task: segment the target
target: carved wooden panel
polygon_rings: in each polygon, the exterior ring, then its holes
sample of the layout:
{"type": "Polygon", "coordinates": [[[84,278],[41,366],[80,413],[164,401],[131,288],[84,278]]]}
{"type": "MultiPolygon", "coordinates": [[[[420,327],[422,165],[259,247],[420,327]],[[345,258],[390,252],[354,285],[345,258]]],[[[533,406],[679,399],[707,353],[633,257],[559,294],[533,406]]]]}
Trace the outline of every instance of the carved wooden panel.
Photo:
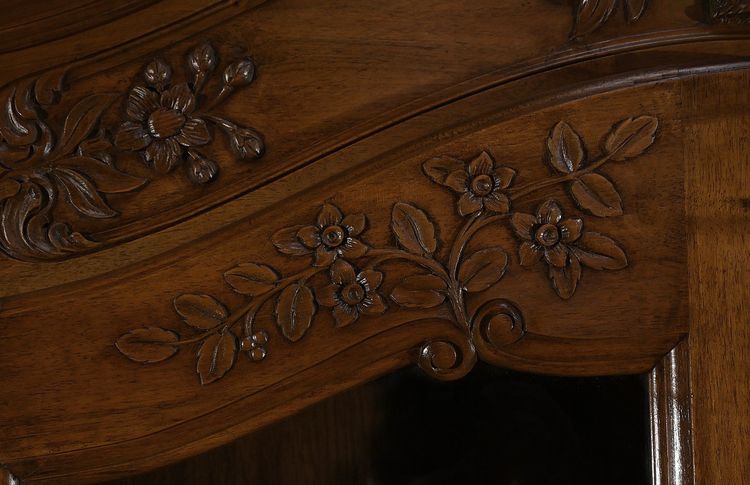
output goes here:
{"type": "MultiPolygon", "coordinates": [[[[608,236],[584,229],[583,217],[564,218],[559,202],[549,197],[533,213],[511,210],[531,195],[548,192],[555,185],[566,185],[573,202],[582,210],[599,217],[623,216],[623,203],[616,187],[597,170],[608,162],[622,162],[640,155],[653,143],[659,121],[650,115],[620,120],[606,136],[601,156],[591,157],[581,137],[564,121],[557,122],[546,141],[546,160],[558,175],[520,185],[513,183],[516,170],[500,165],[485,151],[468,162],[447,156],[434,157],[421,165],[428,179],[457,193],[457,212],[466,220],[452,241],[440,241],[430,214],[413,203],[397,202],[392,207],[390,228],[398,246],[374,248],[360,239],[368,223],[365,213],[344,215],[333,203],[324,203],[311,225],[294,225],[277,231],[271,238],[278,251],[289,256],[311,256],[310,268],[285,277],[269,265],[253,262],[239,264],[224,273],[224,281],[236,292],[249,298],[247,302],[233,311],[209,294],[182,294],[173,299],[174,308],[186,326],[198,331],[193,336],[182,338],[178,330],[156,326],[136,328],[121,336],[115,344],[120,352],[135,362],[156,363],[171,358],[183,346],[199,343],[196,369],[202,384],[214,382],[229,372],[242,350],[255,362],[266,358],[269,336],[266,330],[255,331],[256,317],[266,304],[272,307],[278,333],[293,343],[301,339],[313,323],[319,310],[329,308],[338,328],[349,326],[363,316],[384,314],[389,308],[379,290],[385,276],[380,269],[386,261],[408,261],[420,271],[403,279],[391,290],[390,299],[397,306],[413,309],[430,309],[446,304],[451,308],[453,322],[475,346],[488,353],[521,340],[527,328],[520,309],[511,301],[501,298],[485,298],[480,295],[503,278],[510,260],[505,248],[497,245],[470,252],[464,250],[482,228],[497,224],[511,227],[519,239],[518,256],[520,266],[535,267],[543,260],[544,268],[557,295],[564,300],[573,297],[582,275],[582,266],[594,270],[620,270],[627,266],[627,256],[621,247],[608,236]],[[469,315],[465,300],[471,294],[478,294],[477,310],[469,315]],[[440,243],[450,255],[444,262],[434,257],[440,243]]],[[[453,352],[445,343],[431,342],[422,347],[420,366],[439,376],[448,371],[440,353],[453,352]]],[[[473,354],[460,357],[473,362],[473,354]]]]}
{"type": "MultiPolygon", "coordinates": [[[[750,32],[741,26],[711,26],[693,0],[512,1],[478,0],[470,5],[442,0],[331,3],[299,0],[198,3],[166,1],[116,13],[102,11],[83,27],[74,22],[0,52],[0,188],[0,385],[0,448],[0,463],[30,483],[86,483],[149,469],[219,445],[339,391],[411,364],[440,379],[461,378],[479,359],[513,370],[561,375],[601,375],[649,372],[691,329],[688,238],[711,217],[686,212],[686,174],[705,157],[685,129],[699,117],[692,79],[717,79],[717,90],[701,92],[709,104],[730,72],[750,68],[750,32]]],[[[725,16],[743,13],[713,1],[704,5],[725,16]]],[[[700,121],[720,133],[725,119],[714,115],[700,121]]],[[[712,234],[734,226],[710,222],[712,234]]]]}

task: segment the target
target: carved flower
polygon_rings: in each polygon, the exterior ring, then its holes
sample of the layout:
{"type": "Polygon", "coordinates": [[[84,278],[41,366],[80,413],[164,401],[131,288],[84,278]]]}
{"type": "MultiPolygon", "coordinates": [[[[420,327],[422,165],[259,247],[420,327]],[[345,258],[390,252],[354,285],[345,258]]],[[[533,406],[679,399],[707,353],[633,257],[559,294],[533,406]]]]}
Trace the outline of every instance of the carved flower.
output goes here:
{"type": "Polygon", "coordinates": [[[535,264],[543,257],[549,266],[549,276],[558,295],[565,299],[570,298],[574,293],[581,274],[581,264],[595,270],[618,270],[627,266],[627,259],[624,252],[615,241],[606,236],[593,232],[583,232],[583,220],[578,218],[564,219],[560,206],[553,200],[547,200],[538,209],[536,215],[521,213],[512,214],[511,222],[514,230],[523,241],[519,250],[520,265],[529,267],[535,264]]]}
{"type": "Polygon", "coordinates": [[[558,268],[562,268],[569,264],[569,253],[568,244],[574,243],[581,235],[583,224],[582,219],[562,219],[562,212],[556,201],[548,200],[539,207],[536,215],[521,213],[512,214],[511,222],[516,232],[524,241],[521,245],[519,253],[521,266],[530,266],[538,262],[543,256],[547,263],[558,268]]]}
{"type": "Polygon", "coordinates": [[[307,254],[314,252],[314,266],[326,266],[334,262],[339,256],[349,259],[355,259],[364,255],[368,249],[366,245],[356,238],[364,229],[366,222],[365,214],[354,214],[343,216],[340,210],[333,204],[325,203],[318,214],[316,224],[307,226],[286,228],[274,234],[273,239],[274,244],[282,253],[298,255],[307,254]]]}
{"type": "Polygon", "coordinates": [[[458,202],[458,212],[464,216],[486,209],[498,213],[507,213],[510,208],[510,200],[504,192],[511,184],[516,172],[508,167],[496,166],[495,162],[488,153],[482,151],[480,155],[467,164],[459,160],[446,157],[435,158],[425,162],[423,168],[426,174],[434,181],[450,188],[461,195],[458,202]]]}
{"type": "Polygon", "coordinates": [[[356,273],[353,267],[345,261],[337,260],[332,265],[330,271],[332,283],[316,292],[317,300],[320,305],[333,308],[332,312],[338,327],[344,327],[356,321],[361,314],[383,314],[387,307],[382,297],[376,291],[381,285],[383,278],[382,273],[374,270],[366,270],[356,273]]]}
{"type": "MultiPolygon", "coordinates": [[[[160,173],[167,173],[185,159],[185,148],[204,145],[212,140],[205,121],[192,115],[196,107],[196,96],[186,82],[167,87],[171,78],[171,71],[165,63],[157,60],[148,65],[144,73],[148,86],[136,86],[130,91],[126,113],[128,120],[122,123],[116,136],[116,145],[123,149],[140,152],[146,161],[153,165],[154,169],[160,173]]],[[[188,163],[202,167],[188,167],[190,172],[203,171],[195,178],[199,181],[206,181],[212,179],[218,169],[214,162],[191,156],[188,163]],[[206,168],[206,164],[214,166],[206,168]]]]}

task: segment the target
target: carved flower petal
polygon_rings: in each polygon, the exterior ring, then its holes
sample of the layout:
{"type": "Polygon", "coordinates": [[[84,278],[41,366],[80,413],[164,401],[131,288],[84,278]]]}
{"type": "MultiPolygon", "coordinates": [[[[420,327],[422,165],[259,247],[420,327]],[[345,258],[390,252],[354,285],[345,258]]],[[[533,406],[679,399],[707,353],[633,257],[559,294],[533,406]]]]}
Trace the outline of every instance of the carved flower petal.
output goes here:
{"type": "Polygon", "coordinates": [[[504,189],[508,188],[511,184],[514,177],[516,175],[516,171],[511,168],[507,167],[498,167],[495,171],[495,177],[497,181],[499,188],[504,189]]]}
{"type": "Polygon", "coordinates": [[[126,113],[129,118],[135,121],[145,122],[152,112],[160,108],[158,95],[155,91],[143,86],[136,86],[130,91],[127,103],[126,113]]]}
{"type": "Polygon", "coordinates": [[[573,219],[567,219],[560,222],[558,226],[561,232],[563,242],[573,242],[577,240],[581,235],[583,224],[583,220],[579,218],[573,219]]]}
{"type": "Polygon", "coordinates": [[[315,226],[310,225],[301,228],[297,233],[297,238],[307,247],[313,249],[321,245],[320,234],[320,229],[315,226]]]}
{"type": "Polygon", "coordinates": [[[179,143],[185,146],[194,146],[205,145],[211,141],[211,137],[206,124],[202,119],[196,118],[188,118],[179,133],[175,137],[179,143]]]}
{"type": "Polygon", "coordinates": [[[370,290],[374,290],[380,287],[383,280],[383,273],[379,271],[371,270],[365,270],[359,273],[359,280],[370,290]]]}
{"type": "Polygon", "coordinates": [[[332,313],[336,321],[336,327],[344,327],[349,325],[358,319],[359,315],[356,309],[352,306],[340,303],[336,306],[335,306],[332,313]]]}
{"type": "Polygon", "coordinates": [[[328,203],[325,203],[318,214],[317,218],[317,222],[320,227],[325,227],[331,225],[337,225],[341,223],[343,218],[342,214],[338,208],[332,204],[328,203]]]}
{"type": "Polygon", "coordinates": [[[120,148],[125,150],[138,151],[143,149],[151,143],[152,139],[150,135],[146,131],[143,125],[139,123],[129,121],[123,123],[119,128],[115,138],[115,144],[120,148]]]}
{"type": "Polygon", "coordinates": [[[483,206],[481,198],[477,197],[470,192],[466,192],[459,198],[458,205],[458,210],[460,215],[464,216],[481,210],[483,206]]]}
{"type": "Polygon", "coordinates": [[[159,173],[165,174],[169,172],[181,161],[182,155],[182,149],[176,141],[172,138],[166,139],[158,139],[153,141],[146,149],[144,153],[146,160],[152,163],[155,170],[159,173]]]}
{"type": "Polygon", "coordinates": [[[330,250],[326,247],[320,244],[315,252],[314,259],[314,266],[318,267],[322,267],[330,265],[336,258],[337,254],[336,250],[330,250]]]}
{"type": "Polygon", "coordinates": [[[340,247],[339,249],[342,256],[348,259],[355,259],[363,256],[369,249],[367,245],[356,239],[352,238],[348,238],[345,244],[340,247]]]}
{"type": "Polygon", "coordinates": [[[445,185],[449,187],[455,191],[459,193],[463,193],[467,190],[468,174],[465,170],[457,170],[450,173],[445,179],[445,185]]]}
{"type": "Polygon", "coordinates": [[[352,266],[347,262],[343,260],[337,260],[331,267],[330,271],[331,279],[335,284],[342,285],[353,283],[356,281],[356,275],[352,266]]]}
{"type": "Polygon", "coordinates": [[[558,204],[555,200],[550,199],[545,202],[538,208],[537,215],[537,219],[539,223],[545,223],[556,224],[560,221],[562,217],[562,213],[561,209],[558,204]]]}
{"type": "Polygon", "coordinates": [[[568,251],[566,245],[559,243],[551,247],[544,249],[544,255],[547,262],[552,265],[556,267],[561,268],[565,266],[568,258],[568,251]]]}
{"type": "Polygon", "coordinates": [[[358,305],[358,309],[364,314],[368,314],[370,315],[377,314],[381,314],[386,311],[387,307],[382,297],[377,292],[371,292],[367,294],[366,298],[363,302],[358,305]]]}
{"type": "Polygon", "coordinates": [[[479,156],[474,159],[469,163],[468,172],[471,177],[478,175],[492,175],[494,170],[494,161],[487,152],[482,152],[479,156]]]}
{"type": "Polygon", "coordinates": [[[340,289],[340,285],[332,284],[316,290],[315,294],[318,302],[321,306],[330,307],[335,307],[338,303],[338,293],[340,289]]]}
{"type": "Polygon", "coordinates": [[[366,218],[364,214],[351,214],[344,217],[341,223],[345,226],[349,235],[353,236],[357,236],[364,230],[366,222],[366,218]]]}
{"type": "Polygon", "coordinates": [[[510,208],[510,202],[507,196],[505,194],[494,192],[488,196],[483,198],[483,202],[484,206],[489,210],[502,214],[509,212],[510,208]]]}
{"type": "Polygon", "coordinates": [[[195,106],[195,98],[187,83],[180,83],[163,92],[161,96],[161,106],[168,107],[180,111],[186,114],[190,114],[193,110],[195,106]]]}
{"type": "Polygon", "coordinates": [[[521,245],[519,249],[519,257],[521,265],[527,267],[532,266],[538,262],[541,258],[544,253],[543,249],[539,246],[535,244],[530,241],[524,241],[521,245]]]}
{"type": "Polygon", "coordinates": [[[517,235],[522,238],[528,240],[532,240],[532,230],[537,221],[536,217],[531,214],[523,213],[514,213],[511,218],[511,223],[517,235]]]}

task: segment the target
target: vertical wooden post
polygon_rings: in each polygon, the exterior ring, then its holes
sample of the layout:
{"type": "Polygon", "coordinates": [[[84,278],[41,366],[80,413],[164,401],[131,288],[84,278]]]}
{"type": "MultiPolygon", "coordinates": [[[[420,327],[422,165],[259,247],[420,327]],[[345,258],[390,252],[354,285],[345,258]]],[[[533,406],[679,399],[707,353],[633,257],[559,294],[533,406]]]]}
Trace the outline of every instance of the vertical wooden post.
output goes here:
{"type": "Polygon", "coordinates": [[[750,74],[740,71],[714,76],[699,76],[685,81],[683,87],[686,175],[686,207],[688,223],[690,328],[689,344],[691,368],[692,410],[695,476],[697,485],[736,484],[747,483],[750,478],[750,92],[750,74]]]}

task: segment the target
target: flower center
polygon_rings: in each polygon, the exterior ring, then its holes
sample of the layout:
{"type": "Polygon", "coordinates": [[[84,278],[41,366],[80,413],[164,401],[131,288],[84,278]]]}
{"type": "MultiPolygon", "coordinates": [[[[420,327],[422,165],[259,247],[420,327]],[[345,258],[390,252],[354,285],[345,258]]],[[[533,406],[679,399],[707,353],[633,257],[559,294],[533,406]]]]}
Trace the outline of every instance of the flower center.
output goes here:
{"type": "Polygon", "coordinates": [[[350,305],[355,305],[360,303],[364,299],[366,294],[364,289],[362,285],[356,282],[350,284],[343,288],[341,292],[341,297],[344,302],[350,305]]]}
{"type": "Polygon", "coordinates": [[[332,247],[336,247],[340,245],[344,242],[345,237],[345,233],[342,227],[335,225],[331,225],[333,226],[329,226],[323,230],[321,239],[323,243],[327,246],[332,247]]]}
{"type": "Polygon", "coordinates": [[[543,224],[537,228],[535,235],[535,239],[541,244],[548,247],[552,246],[558,243],[560,238],[560,234],[558,229],[556,225],[550,224],[543,224]]]}
{"type": "Polygon", "coordinates": [[[185,116],[179,111],[171,109],[162,108],[153,112],[148,119],[148,128],[152,135],[158,138],[166,138],[177,134],[183,126],[185,122],[185,116]]]}
{"type": "Polygon", "coordinates": [[[489,195],[492,191],[494,187],[494,181],[489,175],[483,174],[477,176],[472,180],[471,187],[473,193],[479,196],[485,196],[489,195]]]}

